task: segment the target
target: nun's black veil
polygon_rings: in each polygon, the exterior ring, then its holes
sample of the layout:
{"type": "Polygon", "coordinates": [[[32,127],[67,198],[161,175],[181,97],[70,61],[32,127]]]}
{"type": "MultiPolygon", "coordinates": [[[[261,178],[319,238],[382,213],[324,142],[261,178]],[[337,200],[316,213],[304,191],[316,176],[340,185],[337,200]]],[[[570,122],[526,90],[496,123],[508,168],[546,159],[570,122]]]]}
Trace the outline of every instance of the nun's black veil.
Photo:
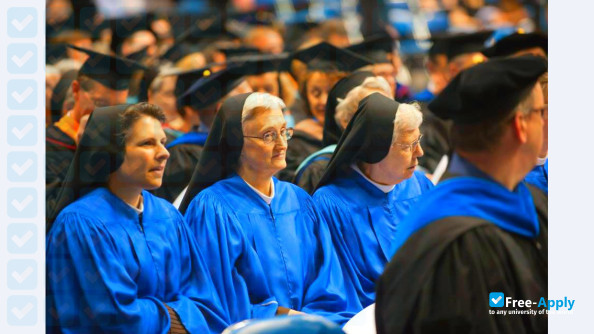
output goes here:
{"type": "Polygon", "coordinates": [[[193,198],[203,190],[212,185],[218,181],[226,178],[236,170],[243,145],[243,135],[241,121],[243,107],[246,100],[251,93],[246,93],[227,98],[217,113],[202,152],[199,160],[178,211],[184,214],[193,198]]]}
{"type": "Polygon", "coordinates": [[[373,93],[361,100],[357,111],[339,140],[337,147],[331,159],[325,172],[316,187],[316,190],[328,182],[339,173],[356,161],[362,161],[366,163],[372,164],[380,162],[389,152],[394,131],[394,122],[397,110],[400,104],[394,100],[379,93],[373,93]]]}
{"type": "Polygon", "coordinates": [[[68,205],[96,188],[106,186],[109,175],[120,167],[124,159],[125,150],[123,141],[119,138],[122,133],[120,116],[129,105],[120,105],[94,109],[90,116],[83,135],[77,147],[73,160],[70,165],[58,195],[55,201],[47,201],[46,206],[46,232],[48,232],[59,213],[68,205]]]}
{"type": "Polygon", "coordinates": [[[325,110],[325,118],[323,132],[323,146],[325,147],[330,145],[337,144],[343,131],[336,122],[335,118],[336,108],[338,104],[338,98],[344,99],[348,93],[354,88],[362,84],[366,78],[374,76],[372,72],[366,71],[357,71],[339,80],[332,88],[328,94],[328,97],[325,110]]]}

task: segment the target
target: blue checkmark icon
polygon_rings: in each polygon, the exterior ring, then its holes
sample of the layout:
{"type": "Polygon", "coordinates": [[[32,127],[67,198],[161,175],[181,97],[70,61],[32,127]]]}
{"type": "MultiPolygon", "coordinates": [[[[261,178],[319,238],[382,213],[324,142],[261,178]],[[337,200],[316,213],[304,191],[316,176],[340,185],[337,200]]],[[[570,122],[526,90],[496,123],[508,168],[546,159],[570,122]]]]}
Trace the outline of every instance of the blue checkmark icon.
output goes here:
{"type": "Polygon", "coordinates": [[[505,304],[504,303],[505,298],[503,293],[501,292],[493,292],[489,294],[489,306],[492,307],[501,307],[505,304]]]}

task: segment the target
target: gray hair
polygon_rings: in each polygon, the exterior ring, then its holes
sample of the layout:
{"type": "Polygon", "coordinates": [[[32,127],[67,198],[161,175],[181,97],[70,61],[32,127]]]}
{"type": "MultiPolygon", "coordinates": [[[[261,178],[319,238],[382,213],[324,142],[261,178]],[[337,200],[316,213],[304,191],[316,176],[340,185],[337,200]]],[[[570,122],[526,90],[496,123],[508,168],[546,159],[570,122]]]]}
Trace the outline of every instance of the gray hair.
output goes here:
{"type": "Polygon", "coordinates": [[[334,117],[338,125],[342,126],[343,123],[348,124],[357,110],[360,102],[362,99],[373,93],[378,92],[388,97],[393,98],[390,86],[386,79],[380,76],[369,77],[364,80],[362,84],[350,90],[344,99],[337,99],[339,100],[334,117]]]}
{"type": "Polygon", "coordinates": [[[62,74],[58,68],[56,66],[52,65],[46,64],[45,71],[45,75],[62,75],[62,74]]]}
{"type": "Polygon", "coordinates": [[[244,103],[242,111],[242,115],[241,122],[243,126],[244,122],[252,118],[257,110],[258,109],[263,109],[267,110],[278,109],[282,110],[286,108],[286,106],[282,99],[268,93],[264,93],[254,92],[249,95],[244,103]]]}
{"type": "Polygon", "coordinates": [[[163,78],[167,76],[177,75],[178,74],[183,72],[172,65],[170,64],[165,64],[161,66],[160,66],[158,70],[158,74],[159,73],[151,83],[149,89],[153,94],[157,93],[161,90],[163,83],[163,78]]]}
{"type": "Polygon", "coordinates": [[[404,103],[400,103],[394,121],[394,131],[392,139],[392,145],[396,142],[399,136],[404,132],[413,131],[420,127],[422,123],[423,119],[419,104],[415,103],[409,104],[404,103]]]}

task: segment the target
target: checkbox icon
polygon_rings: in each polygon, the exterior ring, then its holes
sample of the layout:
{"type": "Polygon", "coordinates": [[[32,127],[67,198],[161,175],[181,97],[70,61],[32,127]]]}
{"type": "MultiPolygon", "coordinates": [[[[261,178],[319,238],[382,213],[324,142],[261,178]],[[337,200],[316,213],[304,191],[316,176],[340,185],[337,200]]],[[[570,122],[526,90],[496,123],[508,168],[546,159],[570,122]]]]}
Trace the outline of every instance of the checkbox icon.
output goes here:
{"type": "Polygon", "coordinates": [[[10,146],[34,146],[37,142],[37,118],[34,116],[10,116],[7,121],[7,126],[6,130],[7,137],[7,141],[10,146]]]}
{"type": "Polygon", "coordinates": [[[8,177],[9,181],[14,182],[34,182],[37,178],[37,155],[33,152],[10,152],[7,156],[7,163],[8,177]]]}
{"type": "Polygon", "coordinates": [[[34,224],[22,223],[19,224],[15,223],[8,225],[7,231],[7,248],[9,253],[16,254],[34,254],[37,250],[37,229],[34,224]]]}
{"type": "Polygon", "coordinates": [[[34,260],[19,259],[9,261],[7,265],[7,280],[9,289],[18,290],[32,290],[36,288],[37,284],[37,262],[34,260]]]}
{"type": "Polygon", "coordinates": [[[14,7],[8,9],[7,16],[7,26],[8,36],[14,38],[32,38],[37,36],[37,10],[32,7],[14,7]]]}
{"type": "Polygon", "coordinates": [[[502,307],[505,303],[505,298],[503,293],[501,292],[493,292],[489,294],[489,306],[492,307],[502,307]]]}
{"type": "Polygon", "coordinates": [[[7,301],[7,321],[9,325],[14,326],[32,326],[37,324],[37,298],[34,296],[10,296],[7,301]]]}
{"type": "Polygon", "coordinates": [[[37,70],[37,46],[34,44],[10,44],[8,47],[8,56],[7,62],[8,72],[14,74],[34,74],[37,70]]]}
{"type": "Polygon", "coordinates": [[[37,85],[36,81],[32,80],[10,80],[7,85],[8,103],[8,108],[15,110],[34,110],[37,106],[37,85]]]}
{"type": "Polygon", "coordinates": [[[37,216],[37,191],[33,188],[9,188],[7,195],[7,212],[9,217],[14,218],[33,218],[37,216]]]}

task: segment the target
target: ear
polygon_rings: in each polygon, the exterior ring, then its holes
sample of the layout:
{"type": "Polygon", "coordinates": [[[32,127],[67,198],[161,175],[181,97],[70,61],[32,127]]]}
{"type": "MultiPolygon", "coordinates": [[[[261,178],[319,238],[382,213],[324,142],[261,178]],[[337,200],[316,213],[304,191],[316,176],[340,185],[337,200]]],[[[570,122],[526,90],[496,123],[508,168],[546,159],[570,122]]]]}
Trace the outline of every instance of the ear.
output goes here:
{"type": "Polygon", "coordinates": [[[80,88],[80,84],[77,79],[72,81],[72,86],[73,96],[76,102],[77,101],[79,100],[80,88]]]}
{"type": "Polygon", "coordinates": [[[524,115],[520,112],[516,112],[513,119],[512,124],[512,130],[515,138],[522,144],[526,143],[528,138],[528,133],[527,128],[528,128],[526,116],[524,115]]]}

